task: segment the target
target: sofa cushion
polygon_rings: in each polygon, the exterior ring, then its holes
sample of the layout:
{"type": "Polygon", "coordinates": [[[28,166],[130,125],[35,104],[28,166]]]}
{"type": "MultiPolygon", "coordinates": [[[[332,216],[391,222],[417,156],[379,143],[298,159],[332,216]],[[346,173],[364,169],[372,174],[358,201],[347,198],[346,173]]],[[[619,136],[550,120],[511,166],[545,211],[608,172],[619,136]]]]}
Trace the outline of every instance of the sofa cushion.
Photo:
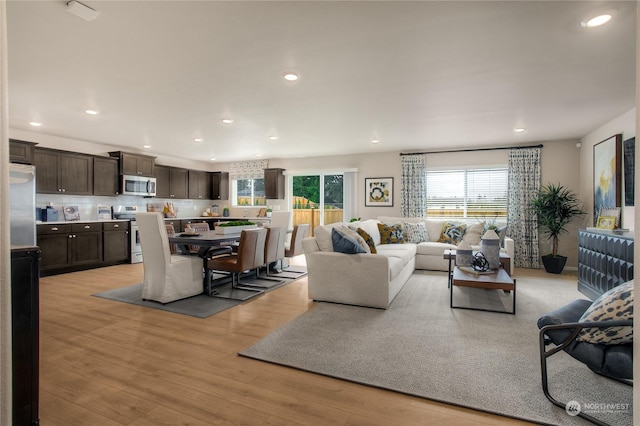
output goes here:
{"type": "Polygon", "coordinates": [[[453,250],[457,249],[456,245],[446,243],[430,242],[425,242],[417,245],[416,252],[419,255],[424,255],[437,256],[443,258],[444,254],[444,250],[452,249],[453,250]]]}
{"type": "Polygon", "coordinates": [[[366,253],[365,248],[360,245],[352,236],[346,234],[344,231],[337,227],[333,227],[331,231],[333,251],[341,253],[349,254],[366,253]]]}
{"type": "Polygon", "coordinates": [[[411,222],[406,222],[402,223],[404,235],[406,242],[413,243],[419,243],[429,241],[429,238],[426,227],[423,221],[413,223],[411,222]]]}
{"type": "Polygon", "coordinates": [[[402,259],[397,257],[388,257],[389,271],[389,279],[392,280],[399,275],[402,271],[404,267],[404,264],[402,259]]]}
{"type": "Polygon", "coordinates": [[[370,250],[370,253],[375,254],[377,253],[376,245],[375,244],[372,237],[363,229],[359,227],[356,232],[360,235],[368,246],[370,250]]]}
{"type": "Polygon", "coordinates": [[[314,234],[316,238],[319,247],[321,251],[333,252],[332,237],[331,232],[333,227],[341,225],[341,223],[328,224],[330,225],[317,226],[314,230],[314,234]]]}
{"type": "Polygon", "coordinates": [[[470,245],[479,245],[482,236],[484,232],[485,222],[481,222],[470,225],[468,224],[463,236],[463,241],[467,242],[470,245]]]}
{"type": "Polygon", "coordinates": [[[441,235],[437,242],[453,244],[457,246],[462,240],[464,233],[466,229],[466,224],[456,224],[449,222],[445,222],[442,228],[441,235]]]}
{"type": "Polygon", "coordinates": [[[429,241],[436,242],[440,237],[442,230],[442,228],[446,221],[444,220],[426,219],[425,224],[427,229],[427,233],[429,237],[429,241]]]}
{"type": "MultiPolygon", "coordinates": [[[[592,322],[614,320],[624,320],[633,319],[633,291],[634,281],[632,280],[615,287],[603,294],[593,302],[589,308],[585,311],[578,322],[592,322]]],[[[578,340],[597,344],[614,345],[633,342],[633,328],[629,326],[627,327],[617,327],[585,329],[578,338],[578,340]]]]}
{"type": "Polygon", "coordinates": [[[417,245],[413,244],[384,244],[378,246],[378,254],[380,254],[389,257],[393,257],[401,259],[403,265],[407,265],[415,257],[417,245]]]}
{"type": "Polygon", "coordinates": [[[389,225],[379,223],[377,224],[380,235],[380,244],[389,244],[404,243],[404,238],[403,229],[401,224],[389,225]]]}
{"type": "Polygon", "coordinates": [[[345,224],[335,227],[334,228],[356,240],[356,242],[360,245],[365,249],[366,253],[371,253],[370,247],[363,237],[355,230],[351,228],[345,224]]]}

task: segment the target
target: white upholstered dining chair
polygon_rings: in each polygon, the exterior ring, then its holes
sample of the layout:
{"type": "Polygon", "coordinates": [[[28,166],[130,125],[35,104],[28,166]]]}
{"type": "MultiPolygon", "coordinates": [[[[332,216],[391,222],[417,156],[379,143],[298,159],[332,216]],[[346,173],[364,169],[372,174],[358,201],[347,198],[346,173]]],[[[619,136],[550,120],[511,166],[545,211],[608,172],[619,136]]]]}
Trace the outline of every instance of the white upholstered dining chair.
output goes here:
{"type": "Polygon", "coordinates": [[[166,303],[200,294],[203,292],[203,260],[197,256],[171,255],[168,236],[163,217],[160,213],[136,213],[136,220],[139,228],[143,259],[144,276],[142,292],[142,299],[166,303]]]}

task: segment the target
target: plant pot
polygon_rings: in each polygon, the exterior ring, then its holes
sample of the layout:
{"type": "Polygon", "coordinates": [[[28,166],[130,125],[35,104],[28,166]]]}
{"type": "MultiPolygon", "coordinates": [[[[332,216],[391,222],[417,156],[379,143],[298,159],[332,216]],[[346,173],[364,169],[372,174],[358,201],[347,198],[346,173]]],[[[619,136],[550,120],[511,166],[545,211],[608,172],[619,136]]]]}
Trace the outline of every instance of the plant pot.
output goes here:
{"type": "Polygon", "coordinates": [[[545,268],[546,272],[551,273],[558,274],[562,273],[564,267],[566,263],[567,257],[558,255],[559,256],[548,255],[544,255],[546,256],[542,256],[542,261],[545,268]]]}

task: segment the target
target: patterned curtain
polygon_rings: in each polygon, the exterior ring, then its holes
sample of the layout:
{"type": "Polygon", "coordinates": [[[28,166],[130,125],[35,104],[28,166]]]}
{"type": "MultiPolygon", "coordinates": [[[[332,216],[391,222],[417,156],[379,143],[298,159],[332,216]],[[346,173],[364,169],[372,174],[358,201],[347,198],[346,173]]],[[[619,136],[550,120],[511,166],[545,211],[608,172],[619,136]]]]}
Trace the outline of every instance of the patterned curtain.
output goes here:
{"type": "Polygon", "coordinates": [[[401,192],[400,196],[401,214],[404,217],[426,217],[426,168],[424,155],[403,155],[401,158],[402,173],[401,178],[401,192]]]}
{"type": "Polygon", "coordinates": [[[264,169],[268,167],[268,160],[254,160],[252,161],[234,162],[230,163],[230,170],[229,175],[230,179],[234,180],[243,179],[264,179],[264,169]]]}
{"type": "Polygon", "coordinates": [[[540,268],[540,262],[538,232],[538,223],[536,215],[532,213],[530,207],[532,199],[538,194],[541,185],[540,158],[540,148],[527,148],[525,149],[510,149],[509,154],[508,167],[509,171],[508,184],[508,229],[507,233],[515,242],[515,256],[514,263],[515,267],[534,268],[540,268]]]}

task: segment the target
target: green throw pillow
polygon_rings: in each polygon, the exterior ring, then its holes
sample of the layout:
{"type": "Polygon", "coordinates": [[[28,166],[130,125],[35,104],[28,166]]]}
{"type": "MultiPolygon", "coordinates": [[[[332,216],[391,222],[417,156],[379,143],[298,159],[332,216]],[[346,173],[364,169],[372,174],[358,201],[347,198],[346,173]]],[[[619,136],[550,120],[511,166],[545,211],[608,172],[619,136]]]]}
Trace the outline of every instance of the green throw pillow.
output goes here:
{"type": "Polygon", "coordinates": [[[443,226],[441,234],[438,242],[452,244],[457,246],[462,240],[466,229],[466,224],[454,224],[449,222],[445,222],[443,226]]]}
{"type": "MultiPolygon", "coordinates": [[[[633,291],[634,281],[632,280],[617,286],[603,294],[593,302],[591,306],[586,310],[578,322],[592,322],[614,320],[624,320],[633,319],[633,291]]],[[[583,330],[578,340],[592,343],[610,345],[628,343],[633,342],[633,326],[626,327],[591,328],[583,330]]]]}
{"type": "Polygon", "coordinates": [[[401,224],[391,225],[387,225],[380,223],[377,224],[380,234],[381,244],[399,244],[404,243],[403,229],[401,224]]]}

